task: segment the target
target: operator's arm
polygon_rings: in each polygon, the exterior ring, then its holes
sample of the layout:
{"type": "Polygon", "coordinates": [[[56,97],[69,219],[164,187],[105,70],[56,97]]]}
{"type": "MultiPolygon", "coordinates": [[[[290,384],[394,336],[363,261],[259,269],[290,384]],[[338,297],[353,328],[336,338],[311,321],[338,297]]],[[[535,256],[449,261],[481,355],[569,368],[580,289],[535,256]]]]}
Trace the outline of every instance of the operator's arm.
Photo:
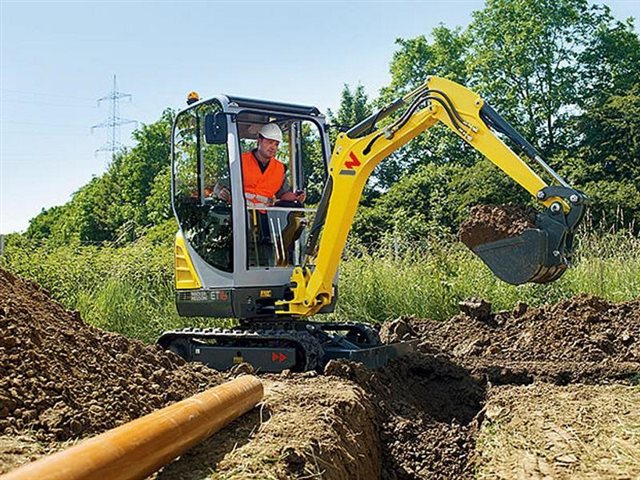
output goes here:
{"type": "Polygon", "coordinates": [[[386,157],[438,122],[442,122],[464,140],[484,155],[546,206],[562,205],[561,209],[567,210],[568,206],[555,190],[549,191],[545,182],[517,155],[495,135],[492,129],[506,134],[528,155],[537,161],[566,188],[565,183],[546,165],[532,147],[477,95],[463,86],[442,78],[430,77],[422,86],[378,112],[338,137],[329,166],[329,178],[312,228],[309,255],[319,236],[320,240],[314,271],[304,266],[294,269],[292,277],[294,299],[280,304],[280,313],[305,316],[312,315],[332,301],[332,284],[365,183],[376,166],[386,157]],[[383,128],[377,128],[376,123],[404,105],[408,106],[396,121],[383,128]]]}
{"type": "Polygon", "coordinates": [[[277,200],[290,201],[296,201],[303,204],[306,198],[306,193],[302,190],[293,191],[286,177],[285,178],[282,186],[276,194],[277,200]]]}

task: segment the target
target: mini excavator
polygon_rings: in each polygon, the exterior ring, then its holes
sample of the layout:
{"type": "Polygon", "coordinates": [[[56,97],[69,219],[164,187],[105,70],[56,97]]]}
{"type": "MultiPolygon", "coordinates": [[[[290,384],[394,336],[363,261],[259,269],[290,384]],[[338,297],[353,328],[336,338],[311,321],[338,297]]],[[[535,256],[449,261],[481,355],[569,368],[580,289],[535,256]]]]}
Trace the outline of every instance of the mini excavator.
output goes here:
{"type": "Polygon", "coordinates": [[[440,122],[481,153],[538,200],[541,208],[535,225],[518,236],[480,245],[473,250],[497,277],[512,284],[553,282],[570,266],[575,231],[585,212],[589,197],[569,186],[543,159],[534,147],[477,94],[454,82],[433,76],[413,91],[387,105],[347,131],[340,133],[331,152],[326,119],[316,107],[221,95],[203,101],[192,91],[186,108],[177,115],[172,130],[172,207],[180,227],[175,240],[175,280],[177,309],[181,316],[231,318],[239,320],[235,328],[192,328],[163,332],[157,343],[190,361],[199,361],[221,371],[245,361],[264,372],[320,370],[330,359],[347,358],[375,368],[412,349],[411,344],[383,344],[376,330],[366,324],[312,321],[312,315],[333,312],[338,295],[337,270],[363,189],[372,171],[384,158],[440,122]],[[276,157],[287,165],[286,177],[290,189],[307,191],[306,203],[280,201],[258,207],[244,199],[241,155],[254,147],[259,129],[275,122],[285,134],[276,157]],[[552,184],[545,183],[529,164],[543,170],[552,184]],[[517,155],[502,139],[509,142],[522,156],[517,155]],[[226,188],[224,198],[215,193],[226,188]]]}

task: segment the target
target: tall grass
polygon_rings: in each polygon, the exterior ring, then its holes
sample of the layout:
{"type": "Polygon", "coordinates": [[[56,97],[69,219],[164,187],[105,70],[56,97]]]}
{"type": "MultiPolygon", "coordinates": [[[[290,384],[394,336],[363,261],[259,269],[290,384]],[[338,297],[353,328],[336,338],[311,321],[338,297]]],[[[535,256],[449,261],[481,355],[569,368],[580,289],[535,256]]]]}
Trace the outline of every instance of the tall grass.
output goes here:
{"type": "Polygon", "coordinates": [[[339,291],[341,298],[335,314],[336,318],[373,322],[377,322],[402,315],[414,315],[425,318],[446,319],[458,311],[457,302],[472,297],[481,297],[493,303],[495,309],[510,309],[519,301],[535,306],[558,301],[580,293],[594,294],[613,301],[619,301],[640,297],[640,238],[623,232],[600,235],[586,235],[577,247],[574,265],[558,281],[544,285],[528,284],[514,287],[496,278],[480,260],[461,244],[456,242],[442,244],[435,240],[422,245],[382,246],[374,253],[358,253],[343,263],[340,273],[339,291]]]}
{"type": "MultiPolygon", "coordinates": [[[[576,264],[559,280],[551,284],[512,286],[499,280],[469,251],[458,242],[436,239],[421,245],[400,245],[392,242],[382,246],[374,253],[350,252],[341,264],[338,307],[332,318],[340,320],[379,322],[402,315],[414,315],[425,318],[444,319],[457,313],[459,301],[472,297],[482,297],[493,303],[495,309],[510,309],[519,301],[534,305],[553,302],[584,292],[617,301],[640,297],[640,238],[619,232],[602,235],[585,235],[577,247],[576,264]]],[[[68,308],[78,310],[86,321],[101,328],[151,342],[164,330],[188,326],[229,325],[229,321],[178,317],[174,306],[171,244],[143,239],[125,247],[105,246],[53,246],[28,242],[17,237],[10,242],[0,262],[0,266],[39,283],[68,308]]]]}
{"type": "Polygon", "coordinates": [[[170,243],[154,243],[144,238],[125,247],[105,245],[99,247],[86,245],[52,246],[45,243],[38,244],[20,239],[8,245],[4,255],[0,260],[0,266],[38,283],[50,292],[53,298],[61,302],[65,307],[79,311],[85,321],[100,328],[151,342],[164,330],[193,326],[200,327],[217,323],[211,320],[186,318],[178,316],[174,304],[172,260],[172,247],[170,243]]]}

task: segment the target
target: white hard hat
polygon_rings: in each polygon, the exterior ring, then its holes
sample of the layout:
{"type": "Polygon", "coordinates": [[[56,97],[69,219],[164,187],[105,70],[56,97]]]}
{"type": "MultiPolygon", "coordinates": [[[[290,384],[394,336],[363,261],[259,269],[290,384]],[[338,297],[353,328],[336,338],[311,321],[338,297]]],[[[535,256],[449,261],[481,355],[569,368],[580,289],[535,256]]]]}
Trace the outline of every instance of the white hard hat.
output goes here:
{"type": "Polygon", "coordinates": [[[263,126],[258,133],[263,137],[267,139],[275,140],[279,142],[283,142],[283,137],[282,132],[278,125],[274,123],[270,123],[263,126]]]}

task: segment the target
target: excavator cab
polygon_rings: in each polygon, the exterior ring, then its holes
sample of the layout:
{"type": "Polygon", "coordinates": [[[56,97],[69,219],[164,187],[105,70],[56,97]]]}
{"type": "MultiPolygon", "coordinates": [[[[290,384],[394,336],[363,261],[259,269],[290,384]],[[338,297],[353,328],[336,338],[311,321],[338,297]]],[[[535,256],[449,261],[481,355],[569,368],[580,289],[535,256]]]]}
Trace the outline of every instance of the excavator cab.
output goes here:
{"type": "MultiPolygon", "coordinates": [[[[262,101],[237,97],[220,96],[208,100],[195,102],[177,116],[173,130],[172,173],[172,192],[173,208],[180,227],[176,244],[176,271],[177,307],[180,315],[246,318],[256,319],[275,316],[275,301],[284,299],[293,268],[302,264],[305,244],[316,209],[308,206],[317,204],[326,181],[329,149],[324,116],[314,107],[262,101]],[[291,191],[306,191],[305,205],[295,201],[277,201],[272,205],[257,205],[248,200],[243,189],[242,155],[255,149],[259,130],[267,123],[276,123],[284,133],[276,158],[286,166],[285,183],[291,191]]],[[[333,303],[324,310],[333,310],[333,303]]]]}

